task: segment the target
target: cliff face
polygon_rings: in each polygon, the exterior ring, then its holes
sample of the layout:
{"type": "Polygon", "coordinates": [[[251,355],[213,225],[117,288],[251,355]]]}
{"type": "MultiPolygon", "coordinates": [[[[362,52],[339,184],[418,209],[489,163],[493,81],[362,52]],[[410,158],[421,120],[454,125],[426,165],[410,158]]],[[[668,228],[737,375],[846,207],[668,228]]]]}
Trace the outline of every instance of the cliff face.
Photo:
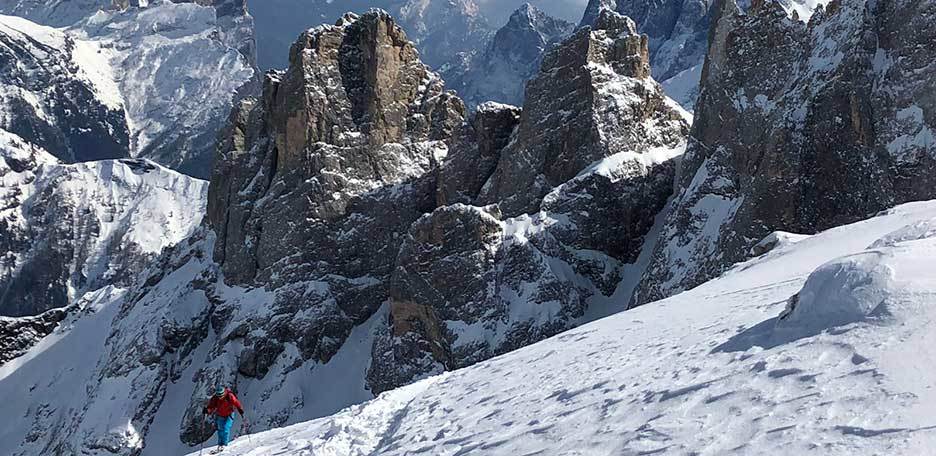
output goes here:
{"type": "Polygon", "coordinates": [[[756,1],[743,16],[733,1],[718,2],[690,146],[685,157],[676,203],[635,303],[643,304],[697,285],[744,259],[759,240],[774,230],[812,233],[859,219],[902,202],[933,198],[933,170],[936,147],[932,139],[935,79],[926,75],[931,65],[927,43],[935,36],[932,27],[916,27],[917,22],[934,16],[934,2],[867,2],[846,0],[834,2],[813,16],[807,25],[788,17],[781,4],[756,1]]]}
{"type": "MultiPolygon", "coordinates": [[[[362,323],[376,312],[388,294],[387,285],[402,235],[414,220],[435,206],[435,169],[463,121],[464,106],[457,97],[443,91],[443,82],[420,62],[414,46],[386,12],[374,11],[360,17],[348,14],[336,26],[324,26],[303,34],[291,50],[289,70],[268,75],[261,100],[245,102],[235,120],[213,175],[209,203],[209,221],[218,235],[213,254],[227,283],[250,286],[262,285],[278,291],[284,315],[305,308],[313,315],[301,324],[316,331],[306,335],[309,351],[303,353],[324,362],[331,358],[354,326],[362,323]]],[[[281,351],[292,335],[278,341],[281,351]]]]}

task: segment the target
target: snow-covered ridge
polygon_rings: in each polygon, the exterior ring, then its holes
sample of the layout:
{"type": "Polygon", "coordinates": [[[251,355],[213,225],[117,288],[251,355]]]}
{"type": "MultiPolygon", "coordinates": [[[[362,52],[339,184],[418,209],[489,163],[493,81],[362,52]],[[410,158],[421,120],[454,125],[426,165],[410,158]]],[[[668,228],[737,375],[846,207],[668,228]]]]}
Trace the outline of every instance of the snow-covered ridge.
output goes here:
{"type": "Polygon", "coordinates": [[[38,314],[52,308],[64,307],[88,292],[109,284],[129,285],[139,271],[163,249],[188,237],[203,217],[207,195],[207,182],[188,177],[141,158],[62,164],[47,152],[8,132],[0,131],[0,197],[2,201],[0,238],[7,247],[0,272],[0,314],[17,316],[38,314]]]}
{"type": "Polygon", "coordinates": [[[284,455],[531,454],[801,454],[831,455],[870,454],[926,454],[936,443],[930,407],[936,396],[928,385],[933,382],[934,334],[928,323],[936,314],[930,303],[936,295],[936,282],[930,273],[936,266],[936,201],[906,204],[867,220],[778,246],[770,253],[737,266],[722,277],[672,298],[600,320],[497,358],[395,390],[330,417],[237,439],[225,453],[234,456],[284,455]],[[805,313],[831,317],[818,321],[805,313]]]}

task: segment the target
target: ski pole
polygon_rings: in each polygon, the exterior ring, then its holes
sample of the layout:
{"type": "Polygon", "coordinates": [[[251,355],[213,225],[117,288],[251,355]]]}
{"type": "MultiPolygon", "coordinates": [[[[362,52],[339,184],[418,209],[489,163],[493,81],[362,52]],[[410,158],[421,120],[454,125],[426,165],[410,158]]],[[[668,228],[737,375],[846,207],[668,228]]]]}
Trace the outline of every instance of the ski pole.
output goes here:
{"type": "Polygon", "coordinates": [[[199,427],[201,432],[199,433],[198,438],[200,440],[199,451],[199,456],[201,456],[204,446],[204,440],[202,440],[202,437],[206,429],[205,415],[200,416],[201,426],[197,426],[199,427]]]}

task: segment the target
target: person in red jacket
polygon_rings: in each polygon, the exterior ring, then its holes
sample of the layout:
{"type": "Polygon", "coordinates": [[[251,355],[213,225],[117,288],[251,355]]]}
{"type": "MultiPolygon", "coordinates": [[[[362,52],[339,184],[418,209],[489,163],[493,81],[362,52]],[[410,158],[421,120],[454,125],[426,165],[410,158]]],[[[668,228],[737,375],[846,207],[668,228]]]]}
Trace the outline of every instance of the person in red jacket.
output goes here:
{"type": "Polygon", "coordinates": [[[244,418],[244,411],[242,405],[236,396],[229,389],[219,386],[216,391],[214,396],[210,398],[203,410],[205,415],[214,415],[217,428],[219,451],[225,447],[230,440],[230,432],[233,425],[233,414],[235,410],[244,418]]]}

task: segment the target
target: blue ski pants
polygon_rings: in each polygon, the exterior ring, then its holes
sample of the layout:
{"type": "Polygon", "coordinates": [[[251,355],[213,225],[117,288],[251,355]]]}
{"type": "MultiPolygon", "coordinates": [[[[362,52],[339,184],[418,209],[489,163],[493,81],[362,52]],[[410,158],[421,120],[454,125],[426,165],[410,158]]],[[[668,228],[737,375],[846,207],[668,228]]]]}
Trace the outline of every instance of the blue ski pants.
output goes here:
{"type": "Polygon", "coordinates": [[[223,446],[228,444],[230,440],[230,435],[234,420],[233,415],[226,417],[216,416],[216,423],[218,439],[218,445],[223,446]]]}

